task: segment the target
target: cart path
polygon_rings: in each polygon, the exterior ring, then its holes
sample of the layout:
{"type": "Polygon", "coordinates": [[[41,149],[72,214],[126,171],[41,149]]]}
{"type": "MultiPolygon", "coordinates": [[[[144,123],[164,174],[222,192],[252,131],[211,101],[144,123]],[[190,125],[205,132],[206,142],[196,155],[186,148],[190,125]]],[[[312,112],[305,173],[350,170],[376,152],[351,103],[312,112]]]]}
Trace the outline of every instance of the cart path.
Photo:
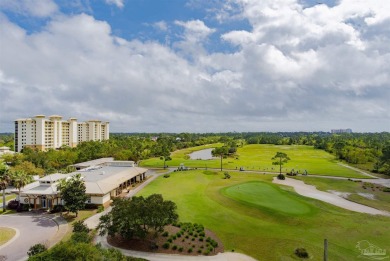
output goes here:
{"type": "Polygon", "coordinates": [[[379,215],[390,216],[390,212],[383,211],[370,207],[350,201],[343,198],[337,195],[331,193],[318,190],[315,186],[305,184],[304,181],[287,178],[284,180],[278,180],[277,178],[273,178],[273,183],[283,185],[289,186],[293,187],[298,194],[308,197],[323,201],[336,206],[349,210],[357,212],[370,214],[375,215],[379,215]]]}
{"type": "Polygon", "coordinates": [[[96,239],[96,243],[100,243],[102,247],[107,248],[113,248],[117,249],[123,253],[124,255],[129,256],[146,259],[150,261],[257,261],[253,258],[244,254],[231,252],[219,253],[214,256],[193,256],[174,254],[167,254],[147,252],[136,251],[117,248],[108,244],[107,239],[104,235],[104,237],[98,236],[96,239]]]}

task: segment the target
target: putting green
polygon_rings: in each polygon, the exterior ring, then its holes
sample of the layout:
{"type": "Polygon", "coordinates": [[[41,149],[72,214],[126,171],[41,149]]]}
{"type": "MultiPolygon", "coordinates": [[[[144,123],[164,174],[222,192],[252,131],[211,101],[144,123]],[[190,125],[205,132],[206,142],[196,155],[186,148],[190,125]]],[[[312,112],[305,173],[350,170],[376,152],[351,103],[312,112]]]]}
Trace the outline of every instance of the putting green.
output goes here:
{"type": "Polygon", "coordinates": [[[222,189],[222,194],[241,203],[253,206],[254,207],[262,209],[265,208],[272,211],[281,212],[287,214],[299,215],[311,213],[311,209],[308,205],[296,198],[290,193],[290,195],[286,192],[273,185],[262,182],[248,182],[246,183],[240,184],[232,186],[222,189]]]}

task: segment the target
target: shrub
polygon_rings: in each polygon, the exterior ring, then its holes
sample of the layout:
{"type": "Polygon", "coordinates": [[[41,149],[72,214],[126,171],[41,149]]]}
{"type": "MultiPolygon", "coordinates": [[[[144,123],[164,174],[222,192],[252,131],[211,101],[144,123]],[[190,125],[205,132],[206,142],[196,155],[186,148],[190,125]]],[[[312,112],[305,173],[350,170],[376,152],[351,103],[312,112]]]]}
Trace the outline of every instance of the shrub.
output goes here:
{"type": "Polygon", "coordinates": [[[188,253],[190,253],[194,251],[192,250],[194,249],[190,248],[188,249],[188,253]]]}
{"type": "Polygon", "coordinates": [[[184,251],[183,250],[183,247],[179,247],[178,250],[180,252],[184,251]]]}
{"type": "Polygon", "coordinates": [[[184,237],[187,239],[190,237],[187,235],[184,237]]]}
{"type": "Polygon", "coordinates": [[[36,255],[43,252],[47,250],[46,246],[42,244],[36,244],[32,246],[31,246],[28,251],[27,253],[29,257],[36,255]]]}
{"type": "Polygon", "coordinates": [[[177,238],[180,238],[182,235],[179,231],[176,235],[177,238]]]}
{"type": "Polygon", "coordinates": [[[301,258],[307,258],[309,257],[308,253],[305,248],[297,248],[295,251],[295,255],[296,255],[301,258]]]}
{"type": "Polygon", "coordinates": [[[228,172],[224,172],[224,179],[230,179],[231,177],[231,176],[228,172]]]}
{"type": "Polygon", "coordinates": [[[200,231],[199,236],[204,237],[205,237],[205,232],[201,232],[200,231]]]}
{"type": "Polygon", "coordinates": [[[195,241],[195,238],[193,236],[192,241],[195,241]]]}
{"type": "Polygon", "coordinates": [[[98,205],[97,213],[100,213],[104,211],[104,206],[100,205],[99,207],[98,205]]]}
{"type": "Polygon", "coordinates": [[[172,248],[172,250],[177,250],[178,246],[177,248],[177,245],[173,245],[172,248]]]}
{"type": "Polygon", "coordinates": [[[277,179],[281,180],[285,180],[285,176],[283,174],[279,174],[277,177],[277,179]]]}
{"type": "Polygon", "coordinates": [[[176,235],[173,235],[172,238],[174,240],[177,238],[176,235]]]}
{"type": "Polygon", "coordinates": [[[172,238],[169,238],[167,241],[167,242],[172,243],[173,239],[172,241],[172,238]]]}
{"type": "Polygon", "coordinates": [[[203,252],[204,254],[205,255],[209,255],[210,253],[210,251],[208,249],[203,252]]]}
{"type": "Polygon", "coordinates": [[[166,174],[162,176],[165,178],[169,178],[170,176],[170,174],[166,174]]]}
{"type": "Polygon", "coordinates": [[[383,189],[383,192],[390,192],[390,188],[387,187],[383,189]]]}
{"type": "Polygon", "coordinates": [[[51,211],[49,212],[52,213],[56,213],[65,211],[65,207],[61,205],[55,205],[51,211]]]}
{"type": "Polygon", "coordinates": [[[167,242],[165,243],[161,246],[165,249],[169,249],[170,245],[171,244],[167,242]]]}
{"type": "Polygon", "coordinates": [[[88,243],[92,242],[92,236],[90,236],[88,232],[76,232],[72,234],[71,239],[73,242],[80,243],[88,243]]]}
{"type": "Polygon", "coordinates": [[[166,231],[161,235],[164,237],[168,237],[169,233],[166,231]]]}
{"type": "Polygon", "coordinates": [[[84,221],[76,221],[75,223],[74,221],[73,228],[73,232],[85,232],[87,233],[91,230],[82,222],[84,221]]]}
{"type": "Polygon", "coordinates": [[[204,240],[203,236],[202,238],[201,236],[199,239],[200,242],[203,242],[204,240]]]}

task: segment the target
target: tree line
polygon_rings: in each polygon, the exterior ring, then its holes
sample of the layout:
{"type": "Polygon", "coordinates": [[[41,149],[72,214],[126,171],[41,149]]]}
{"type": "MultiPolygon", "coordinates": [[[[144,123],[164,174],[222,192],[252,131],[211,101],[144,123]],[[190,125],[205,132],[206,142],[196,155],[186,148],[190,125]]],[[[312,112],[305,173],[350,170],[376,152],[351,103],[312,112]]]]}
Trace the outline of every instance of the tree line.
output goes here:
{"type": "MultiPolygon", "coordinates": [[[[76,148],[64,147],[58,150],[49,150],[44,152],[28,148],[23,149],[23,154],[7,155],[3,156],[4,160],[13,167],[18,167],[29,173],[39,175],[43,173],[66,172],[73,171],[67,168],[68,165],[104,157],[113,157],[117,160],[131,160],[138,162],[153,157],[161,157],[166,160],[172,151],[197,146],[219,142],[224,144],[222,151],[216,151],[215,155],[234,155],[238,147],[248,144],[300,145],[313,146],[317,149],[321,149],[333,154],[336,158],[367,169],[371,171],[390,175],[390,133],[386,132],[378,133],[356,133],[334,134],[323,132],[280,132],[276,133],[262,132],[230,132],[226,133],[126,133],[110,134],[110,139],[102,142],[92,141],[80,143],[76,148]]],[[[12,147],[11,134],[1,134],[0,139],[0,147],[2,142],[12,147]]]]}

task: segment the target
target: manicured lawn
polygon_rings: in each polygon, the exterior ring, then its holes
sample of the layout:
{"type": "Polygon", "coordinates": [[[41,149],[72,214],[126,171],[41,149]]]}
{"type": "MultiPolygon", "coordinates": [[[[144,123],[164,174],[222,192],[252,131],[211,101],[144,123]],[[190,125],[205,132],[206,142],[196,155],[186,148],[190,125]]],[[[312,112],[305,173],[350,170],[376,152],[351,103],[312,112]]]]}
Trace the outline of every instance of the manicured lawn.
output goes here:
{"type": "MultiPolygon", "coordinates": [[[[6,193],[6,201],[8,201],[16,198],[16,195],[15,194],[11,194],[7,195],[6,193]]],[[[1,193],[0,195],[0,203],[1,207],[3,203],[3,197],[1,193]]]]}
{"type": "MultiPolygon", "coordinates": [[[[351,169],[346,168],[337,164],[339,162],[334,159],[334,156],[322,150],[315,149],[311,146],[295,145],[286,146],[270,145],[247,145],[237,150],[237,157],[230,157],[223,160],[223,168],[235,170],[243,167],[246,171],[269,172],[275,172],[279,171],[279,166],[272,165],[272,157],[279,151],[284,152],[289,156],[291,160],[283,166],[282,173],[290,172],[293,169],[302,173],[306,170],[311,174],[360,178],[369,178],[351,169]]],[[[172,160],[165,163],[170,166],[178,166],[183,162],[186,167],[199,168],[220,168],[220,159],[204,160],[190,160],[187,155],[193,151],[220,146],[223,144],[212,144],[174,152],[171,156],[172,160]]],[[[147,167],[163,167],[163,161],[158,158],[143,160],[140,165],[147,167]]]]}
{"type": "Polygon", "coordinates": [[[200,223],[217,234],[224,244],[226,252],[233,250],[247,254],[261,260],[298,260],[293,253],[297,247],[303,247],[307,249],[313,260],[322,260],[323,250],[323,241],[326,237],[329,241],[329,260],[355,260],[360,255],[355,247],[358,241],[366,240],[382,248],[387,247],[386,242],[390,242],[390,219],[386,217],[355,213],[312,199],[303,197],[284,187],[279,187],[271,183],[272,175],[255,174],[247,172],[230,172],[232,179],[223,179],[223,172],[200,171],[174,172],[170,178],[159,177],[142,190],[139,195],[146,196],[155,193],[161,193],[165,199],[173,200],[177,204],[180,221],[187,222],[200,223]],[[238,192],[238,186],[250,194],[238,192]]]}
{"type": "Polygon", "coordinates": [[[311,211],[310,205],[294,194],[282,190],[276,185],[263,182],[254,181],[227,187],[221,190],[222,194],[239,202],[262,210],[265,209],[271,212],[281,212],[286,214],[297,215],[309,214],[311,211]]]}
{"type": "Polygon", "coordinates": [[[67,213],[63,211],[63,215],[64,219],[68,222],[69,227],[66,234],[65,235],[62,240],[62,241],[66,241],[70,239],[73,232],[73,223],[75,223],[77,221],[82,221],[92,216],[97,213],[97,210],[95,209],[83,209],[85,210],[81,210],[78,212],[78,216],[76,217],[74,213],[65,214],[67,213]]]}
{"type": "Polygon", "coordinates": [[[16,232],[15,230],[10,228],[0,227],[0,246],[4,244],[10,240],[15,236],[16,232]]]}
{"type": "Polygon", "coordinates": [[[390,192],[385,192],[377,185],[364,182],[357,182],[346,180],[340,180],[324,178],[314,177],[306,177],[298,176],[293,178],[304,181],[307,184],[316,186],[317,189],[324,191],[332,190],[335,191],[351,193],[348,197],[349,200],[372,207],[390,212],[390,192]],[[375,199],[370,199],[361,195],[372,195],[375,199]],[[357,193],[361,193],[360,195],[357,193]]]}

